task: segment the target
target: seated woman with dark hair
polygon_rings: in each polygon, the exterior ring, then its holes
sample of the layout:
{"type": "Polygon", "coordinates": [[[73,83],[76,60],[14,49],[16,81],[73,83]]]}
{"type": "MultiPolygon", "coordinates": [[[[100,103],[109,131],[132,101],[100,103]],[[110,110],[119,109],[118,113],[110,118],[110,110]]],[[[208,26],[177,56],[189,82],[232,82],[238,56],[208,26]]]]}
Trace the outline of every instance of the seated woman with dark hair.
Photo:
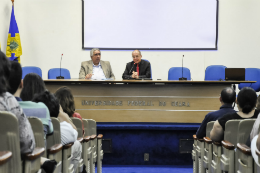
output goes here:
{"type": "MultiPolygon", "coordinates": [[[[70,118],[71,117],[75,117],[81,119],[81,122],[82,120],[82,118],[79,113],[75,112],[75,109],[74,98],[72,94],[70,89],[67,87],[60,87],[54,94],[59,101],[60,104],[64,112],[68,114],[70,118]]],[[[82,123],[82,129],[84,133],[84,128],[83,121],[82,123]]]]}
{"type": "Polygon", "coordinates": [[[42,79],[38,74],[34,73],[30,73],[26,75],[23,80],[23,90],[21,92],[20,96],[23,101],[31,101],[33,98],[35,94],[41,93],[45,91],[45,85],[42,79]]]}
{"type": "Polygon", "coordinates": [[[214,141],[219,141],[223,140],[224,135],[225,127],[226,122],[233,119],[240,119],[257,118],[259,111],[255,109],[256,105],[257,97],[256,93],[252,88],[248,87],[244,87],[239,93],[237,99],[237,106],[239,111],[235,113],[227,114],[218,119],[214,124],[213,128],[210,133],[210,138],[214,141]]]}
{"type": "Polygon", "coordinates": [[[26,153],[30,153],[34,150],[35,146],[35,141],[33,132],[30,124],[28,120],[24,114],[23,111],[19,105],[19,104],[13,95],[8,92],[7,91],[8,85],[8,81],[10,74],[10,63],[9,61],[4,54],[0,50],[0,111],[7,111],[12,113],[17,117],[19,125],[20,148],[20,150],[22,154],[26,153]]]}

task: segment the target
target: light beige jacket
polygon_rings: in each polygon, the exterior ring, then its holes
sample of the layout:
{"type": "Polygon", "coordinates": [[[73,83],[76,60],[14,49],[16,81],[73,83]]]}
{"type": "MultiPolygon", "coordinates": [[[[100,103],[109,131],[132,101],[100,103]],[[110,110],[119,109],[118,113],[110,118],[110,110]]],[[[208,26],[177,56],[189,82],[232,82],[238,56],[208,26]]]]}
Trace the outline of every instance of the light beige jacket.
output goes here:
{"type": "MultiPolygon", "coordinates": [[[[85,76],[88,74],[93,73],[93,61],[91,60],[87,61],[85,61],[81,63],[81,68],[79,74],[79,79],[85,79],[85,76]]],[[[112,69],[110,65],[110,62],[108,61],[104,61],[100,60],[100,64],[106,78],[110,78],[115,79],[115,77],[112,71],[112,69]]]]}

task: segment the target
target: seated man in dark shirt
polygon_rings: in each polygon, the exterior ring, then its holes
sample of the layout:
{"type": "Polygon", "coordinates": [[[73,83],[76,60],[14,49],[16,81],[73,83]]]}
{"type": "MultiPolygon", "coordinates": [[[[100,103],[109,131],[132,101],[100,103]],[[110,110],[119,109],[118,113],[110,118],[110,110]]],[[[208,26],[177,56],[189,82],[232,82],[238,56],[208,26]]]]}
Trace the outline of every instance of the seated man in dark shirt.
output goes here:
{"type": "Polygon", "coordinates": [[[151,74],[150,63],[147,61],[141,59],[142,57],[141,52],[138,50],[136,50],[132,52],[133,61],[127,63],[126,68],[122,76],[123,79],[132,79],[147,78],[151,78],[151,74]]]}
{"type": "Polygon", "coordinates": [[[225,127],[226,122],[233,119],[240,119],[257,118],[259,111],[255,109],[256,105],[257,97],[256,93],[252,88],[248,87],[244,87],[239,93],[237,99],[237,104],[239,111],[235,113],[233,113],[227,114],[218,119],[214,124],[212,131],[211,129],[210,138],[214,141],[219,141],[223,140],[224,135],[225,127]]]}
{"type": "Polygon", "coordinates": [[[222,116],[228,113],[234,113],[235,111],[232,106],[233,102],[235,102],[236,98],[236,94],[234,90],[231,88],[229,87],[222,90],[221,93],[219,100],[221,104],[221,105],[220,109],[214,112],[211,112],[207,114],[202,122],[200,127],[199,128],[196,133],[197,138],[201,139],[206,136],[206,131],[207,123],[211,121],[215,121],[222,116]]]}

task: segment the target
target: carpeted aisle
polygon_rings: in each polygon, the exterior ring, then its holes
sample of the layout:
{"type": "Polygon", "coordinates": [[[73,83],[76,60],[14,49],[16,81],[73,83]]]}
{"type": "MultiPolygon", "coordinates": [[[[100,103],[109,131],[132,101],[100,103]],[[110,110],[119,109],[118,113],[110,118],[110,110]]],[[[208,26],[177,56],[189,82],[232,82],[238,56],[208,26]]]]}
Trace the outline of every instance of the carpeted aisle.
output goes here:
{"type": "Polygon", "coordinates": [[[130,165],[124,166],[117,166],[119,165],[111,166],[107,166],[103,165],[102,168],[102,173],[192,173],[193,171],[193,170],[192,166],[140,166],[128,166],[130,165]]]}

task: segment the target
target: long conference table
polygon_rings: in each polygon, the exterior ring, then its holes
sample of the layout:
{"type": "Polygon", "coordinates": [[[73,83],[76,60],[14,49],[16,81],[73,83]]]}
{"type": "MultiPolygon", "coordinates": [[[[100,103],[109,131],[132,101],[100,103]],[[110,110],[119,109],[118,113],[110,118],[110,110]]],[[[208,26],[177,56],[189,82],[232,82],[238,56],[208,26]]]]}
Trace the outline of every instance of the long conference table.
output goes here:
{"type": "Polygon", "coordinates": [[[66,86],[70,88],[74,97],[76,111],[81,114],[82,118],[93,119],[99,122],[142,122],[195,123],[201,123],[207,113],[213,111],[218,110],[221,105],[220,104],[219,98],[221,90],[234,84],[245,83],[254,83],[257,81],[176,81],[132,80],[111,80],[107,81],[101,80],[69,79],[57,79],[55,80],[44,80],[47,89],[53,93],[61,86],[66,86]]]}

